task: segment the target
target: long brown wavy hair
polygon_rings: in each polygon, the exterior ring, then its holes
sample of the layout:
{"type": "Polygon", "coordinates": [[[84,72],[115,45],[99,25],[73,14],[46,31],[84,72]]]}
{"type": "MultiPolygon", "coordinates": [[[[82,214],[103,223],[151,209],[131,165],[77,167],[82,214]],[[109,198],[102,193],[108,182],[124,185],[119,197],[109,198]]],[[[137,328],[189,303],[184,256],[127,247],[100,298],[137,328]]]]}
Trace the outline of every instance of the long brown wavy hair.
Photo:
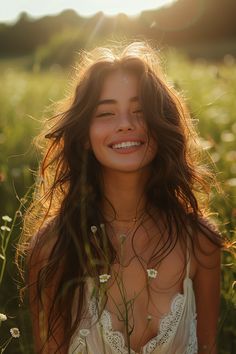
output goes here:
{"type": "Polygon", "coordinates": [[[176,238],[186,241],[187,236],[191,241],[194,249],[197,243],[193,236],[200,231],[214,243],[220,246],[222,242],[217,232],[213,230],[206,220],[207,198],[212,181],[210,172],[202,165],[196,136],[189,113],[181,97],[161,74],[158,53],[146,43],[136,42],[124,47],[98,48],[88,53],[82,53],[79,65],[75,71],[73,94],[69,96],[59,108],[55,116],[47,121],[46,133],[40,136],[43,156],[38,175],[33,202],[25,216],[24,229],[18,248],[18,256],[27,253],[26,287],[31,287],[27,274],[40,252],[46,249],[52,234],[55,240],[45,263],[37,273],[35,301],[44,307],[43,294],[48,285],[56,278],[56,287],[50,302],[45,343],[53,336],[57,328],[63,324],[64,336],[58,346],[57,353],[64,345],[68,348],[71,337],[81,320],[83,313],[85,282],[87,277],[97,278],[115,259],[116,253],[104,231],[106,220],[100,207],[104,197],[100,177],[100,166],[92,151],[86,147],[89,137],[90,122],[99,99],[104,81],[109,74],[118,70],[135,75],[139,81],[139,96],[148,133],[156,139],[158,146],[157,154],[151,164],[152,171],[144,192],[147,200],[146,213],[153,207],[166,217],[168,238],[163,248],[155,251],[152,261],[159,263],[173,248],[176,241],[173,237],[173,226],[176,231],[176,238]],[[76,289],[78,293],[78,310],[74,321],[71,316],[72,304],[76,289]],[[97,226],[97,243],[91,236],[91,225],[97,226]]]}

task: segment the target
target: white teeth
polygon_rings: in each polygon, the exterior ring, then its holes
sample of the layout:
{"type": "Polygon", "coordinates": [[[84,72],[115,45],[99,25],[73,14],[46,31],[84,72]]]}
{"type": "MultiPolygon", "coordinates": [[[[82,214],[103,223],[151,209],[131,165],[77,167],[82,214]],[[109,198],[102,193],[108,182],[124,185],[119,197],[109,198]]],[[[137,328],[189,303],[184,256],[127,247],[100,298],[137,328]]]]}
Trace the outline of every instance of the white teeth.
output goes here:
{"type": "Polygon", "coordinates": [[[127,141],[129,142],[124,142],[112,145],[112,148],[118,148],[116,149],[123,148],[128,148],[134,146],[140,146],[141,144],[141,142],[135,141],[127,141]]]}

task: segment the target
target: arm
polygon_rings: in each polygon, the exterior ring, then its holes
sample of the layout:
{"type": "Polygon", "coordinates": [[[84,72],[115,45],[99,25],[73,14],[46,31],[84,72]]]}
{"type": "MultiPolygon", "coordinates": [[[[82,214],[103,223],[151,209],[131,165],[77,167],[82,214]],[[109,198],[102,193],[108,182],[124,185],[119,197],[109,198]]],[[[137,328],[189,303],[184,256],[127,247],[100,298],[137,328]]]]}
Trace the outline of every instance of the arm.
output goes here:
{"type": "Polygon", "coordinates": [[[194,288],[196,297],[197,317],[197,330],[199,349],[198,354],[217,354],[217,346],[216,342],[217,338],[217,328],[219,312],[220,298],[220,248],[215,245],[203,235],[199,235],[198,242],[199,240],[200,250],[196,249],[196,261],[197,265],[196,269],[196,273],[194,277],[194,288]]]}
{"type": "MultiPolygon", "coordinates": [[[[55,237],[49,240],[48,236],[46,240],[46,231],[43,231],[44,235],[40,231],[32,240],[29,250],[27,260],[28,275],[29,295],[29,303],[31,315],[35,349],[35,353],[46,354],[56,353],[59,344],[63,337],[63,327],[60,325],[47,342],[46,340],[47,336],[49,313],[55,293],[59,278],[60,271],[58,270],[51,282],[43,289],[42,296],[43,308],[39,300],[39,296],[37,288],[39,272],[43,267],[47,265],[52,249],[56,241],[55,237]]],[[[61,349],[58,353],[62,354],[66,353],[66,349],[61,349]]]]}

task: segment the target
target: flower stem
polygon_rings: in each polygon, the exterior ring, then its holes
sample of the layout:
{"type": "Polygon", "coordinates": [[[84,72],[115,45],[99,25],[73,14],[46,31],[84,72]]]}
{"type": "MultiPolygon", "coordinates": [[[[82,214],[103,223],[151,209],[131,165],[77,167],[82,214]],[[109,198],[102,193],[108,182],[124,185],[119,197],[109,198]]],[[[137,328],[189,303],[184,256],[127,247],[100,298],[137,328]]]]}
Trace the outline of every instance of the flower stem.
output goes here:
{"type": "Polygon", "coordinates": [[[11,341],[12,339],[12,337],[11,337],[7,340],[6,341],[6,342],[1,345],[1,349],[0,354],[4,353],[5,350],[11,341]]]}

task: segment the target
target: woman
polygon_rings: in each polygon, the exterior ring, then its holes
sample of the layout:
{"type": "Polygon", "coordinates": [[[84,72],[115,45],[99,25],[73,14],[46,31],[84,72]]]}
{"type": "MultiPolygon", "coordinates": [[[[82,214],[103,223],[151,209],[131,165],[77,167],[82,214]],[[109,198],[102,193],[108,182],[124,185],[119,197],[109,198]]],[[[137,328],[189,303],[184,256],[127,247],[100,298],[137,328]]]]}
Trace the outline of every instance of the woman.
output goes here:
{"type": "Polygon", "coordinates": [[[188,112],[180,97],[161,75],[156,54],[147,44],[133,43],[119,51],[99,48],[84,56],[78,69],[73,96],[68,99],[66,105],[50,122],[46,136],[48,142],[44,147],[44,156],[40,171],[40,182],[35,195],[35,200],[25,220],[25,236],[29,242],[27,262],[29,295],[35,343],[36,353],[143,353],[194,354],[217,353],[216,342],[220,286],[220,249],[222,242],[219,235],[209,223],[206,214],[207,198],[210,174],[200,166],[195,142],[196,138],[188,112]]]}

